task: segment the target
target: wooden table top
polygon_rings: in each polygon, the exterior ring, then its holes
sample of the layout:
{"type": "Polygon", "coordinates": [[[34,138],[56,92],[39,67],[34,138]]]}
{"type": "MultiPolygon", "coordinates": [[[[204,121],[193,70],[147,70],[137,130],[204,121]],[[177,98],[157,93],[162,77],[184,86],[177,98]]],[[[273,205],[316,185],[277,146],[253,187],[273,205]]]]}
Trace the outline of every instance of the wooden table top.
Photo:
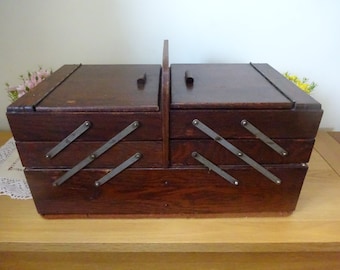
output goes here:
{"type": "MultiPolygon", "coordinates": [[[[309,165],[309,169],[296,210],[290,217],[212,218],[186,219],[175,218],[139,219],[99,219],[47,220],[43,218],[36,212],[33,200],[13,200],[6,196],[0,196],[0,251],[40,251],[63,252],[73,251],[110,252],[298,252],[327,251],[340,252],[340,144],[328,132],[320,131],[318,135],[309,165]]],[[[2,144],[12,135],[8,132],[0,132],[0,143],[2,144]]]]}

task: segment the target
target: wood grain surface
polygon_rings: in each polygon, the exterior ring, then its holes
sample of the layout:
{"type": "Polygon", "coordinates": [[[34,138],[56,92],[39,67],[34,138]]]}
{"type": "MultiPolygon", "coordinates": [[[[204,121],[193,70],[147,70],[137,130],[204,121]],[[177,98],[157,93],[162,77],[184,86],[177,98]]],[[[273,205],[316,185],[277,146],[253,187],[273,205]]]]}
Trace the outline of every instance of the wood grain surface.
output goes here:
{"type": "MultiPolygon", "coordinates": [[[[4,196],[0,197],[1,221],[0,233],[1,237],[0,250],[26,250],[28,247],[33,250],[49,249],[56,251],[68,250],[81,251],[92,249],[99,251],[119,250],[124,251],[202,251],[207,249],[211,251],[263,251],[272,252],[274,247],[276,251],[315,251],[326,250],[340,251],[340,212],[338,208],[340,201],[340,177],[337,173],[322,156],[323,137],[328,138],[326,133],[319,133],[310,164],[310,169],[303,187],[296,211],[291,216],[282,218],[236,218],[196,219],[124,219],[94,220],[45,220],[36,213],[33,201],[12,200],[4,196]]],[[[336,149],[326,150],[328,154],[336,149]]]]}
{"type": "MultiPolygon", "coordinates": [[[[97,266],[101,269],[112,269],[112,264],[117,269],[195,269],[199,268],[224,269],[287,269],[340,269],[340,210],[340,177],[337,162],[340,156],[340,145],[325,132],[319,132],[311,159],[309,169],[296,210],[291,216],[285,217],[212,218],[188,219],[179,218],[173,219],[138,219],[46,220],[37,214],[32,200],[13,200],[5,196],[0,196],[0,259],[3,269],[34,269],[43,265],[50,269],[93,269],[97,266]]],[[[0,142],[3,143],[11,136],[9,132],[0,132],[0,142]]]]}

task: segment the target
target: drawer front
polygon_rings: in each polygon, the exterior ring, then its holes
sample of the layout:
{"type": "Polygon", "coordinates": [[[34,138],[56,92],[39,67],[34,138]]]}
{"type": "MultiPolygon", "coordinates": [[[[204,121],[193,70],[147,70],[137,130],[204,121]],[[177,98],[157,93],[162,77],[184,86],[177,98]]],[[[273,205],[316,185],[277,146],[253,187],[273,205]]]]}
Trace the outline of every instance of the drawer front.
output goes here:
{"type": "Polygon", "coordinates": [[[254,138],[254,135],[250,132],[241,124],[244,119],[249,122],[269,137],[273,139],[277,138],[294,139],[298,138],[303,139],[314,139],[316,135],[322,115],[322,111],[304,111],[282,110],[172,110],[170,114],[170,138],[175,139],[200,139],[209,138],[205,134],[194,126],[192,122],[195,118],[204,123],[221,136],[225,138],[248,139],[254,138]]]}
{"type": "Polygon", "coordinates": [[[56,187],[51,184],[66,171],[61,170],[26,170],[26,176],[33,195],[38,212],[43,215],[76,215],[93,216],[100,215],[123,216],[184,216],[238,214],[256,213],[260,214],[269,213],[277,215],[283,212],[292,212],[295,208],[307,169],[306,167],[296,165],[292,166],[271,166],[265,167],[282,179],[281,185],[276,185],[248,166],[228,167],[223,167],[224,170],[239,180],[239,185],[235,186],[226,181],[216,174],[205,169],[137,169],[132,168],[126,170],[100,187],[95,187],[94,181],[106,174],[107,170],[83,170],[62,185],[56,187]]]}
{"type": "Polygon", "coordinates": [[[102,113],[70,112],[60,113],[36,112],[28,113],[8,113],[7,115],[15,141],[61,141],[68,136],[87,121],[90,123],[90,127],[82,135],[77,138],[78,141],[107,141],[120,132],[133,122],[138,121],[139,125],[137,129],[126,137],[125,140],[144,140],[149,141],[162,139],[162,124],[160,113],[131,113],[127,112],[123,113],[102,113]]]}
{"type": "MultiPolygon", "coordinates": [[[[277,139],[274,141],[289,153],[284,156],[280,155],[267,145],[261,141],[256,139],[244,139],[240,140],[234,139],[228,139],[229,142],[251,158],[262,164],[277,164],[300,163],[308,163],[314,144],[314,140],[303,140],[299,139],[295,140],[290,139],[277,139]]],[[[244,161],[218,143],[210,139],[199,139],[197,140],[171,140],[171,148],[170,152],[172,166],[187,166],[201,164],[192,157],[192,152],[199,152],[216,165],[245,165],[244,161]]]]}
{"type": "MultiPolygon", "coordinates": [[[[58,142],[17,142],[17,148],[20,154],[20,157],[24,167],[35,168],[69,168],[74,166],[82,160],[89,156],[103,145],[106,142],[74,142],[54,157],[52,158],[46,158],[46,155],[58,142]]],[[[142,157],[140,160],[132,165],[136,167],[158,167],[162,166],[162,141],[125,141],[119,143],[108,150],[88,165],[87,168],[111,168],[116,166],[136,153],[141,153],[142,157]]]]}

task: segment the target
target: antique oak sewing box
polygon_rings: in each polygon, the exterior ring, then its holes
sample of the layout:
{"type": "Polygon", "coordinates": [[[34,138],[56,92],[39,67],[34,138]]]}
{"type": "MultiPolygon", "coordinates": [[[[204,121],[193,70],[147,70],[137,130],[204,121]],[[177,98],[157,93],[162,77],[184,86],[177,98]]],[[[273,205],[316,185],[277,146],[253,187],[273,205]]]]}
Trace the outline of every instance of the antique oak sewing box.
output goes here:
{"type": "Polygon", "coordinates": [[[28,93],[10,105],[7,110],[7,115],[25,171],[26,177],[39,213],[47,217],[162,217],[181,216],[188,217],[242,215],[282,215],[291,213],[295,209],[307,170],[307,166],[322,115],[321,105],[299,89],[267,64],[169,64],[167,42],[164,48],[162,65],[65,65],[28,93]]]}

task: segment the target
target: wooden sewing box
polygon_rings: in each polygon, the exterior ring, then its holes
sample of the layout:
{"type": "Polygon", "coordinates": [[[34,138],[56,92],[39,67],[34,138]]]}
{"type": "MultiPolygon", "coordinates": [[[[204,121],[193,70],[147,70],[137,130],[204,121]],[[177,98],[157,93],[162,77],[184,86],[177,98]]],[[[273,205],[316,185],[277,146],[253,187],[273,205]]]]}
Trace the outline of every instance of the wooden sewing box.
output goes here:
{"type": "Polygon", "coordinates": [[[162,65],[66,65],[62,67],[28,93],[10,105],[7,110],[8,119],[34,200],[38,212],[48,218],[96,217],[204,217],[284,215],[294,212],[308,168],[308,163],[322,115],[321,105],[267,64],[169,64],[168,44],[165,40],[162,65]]]}

